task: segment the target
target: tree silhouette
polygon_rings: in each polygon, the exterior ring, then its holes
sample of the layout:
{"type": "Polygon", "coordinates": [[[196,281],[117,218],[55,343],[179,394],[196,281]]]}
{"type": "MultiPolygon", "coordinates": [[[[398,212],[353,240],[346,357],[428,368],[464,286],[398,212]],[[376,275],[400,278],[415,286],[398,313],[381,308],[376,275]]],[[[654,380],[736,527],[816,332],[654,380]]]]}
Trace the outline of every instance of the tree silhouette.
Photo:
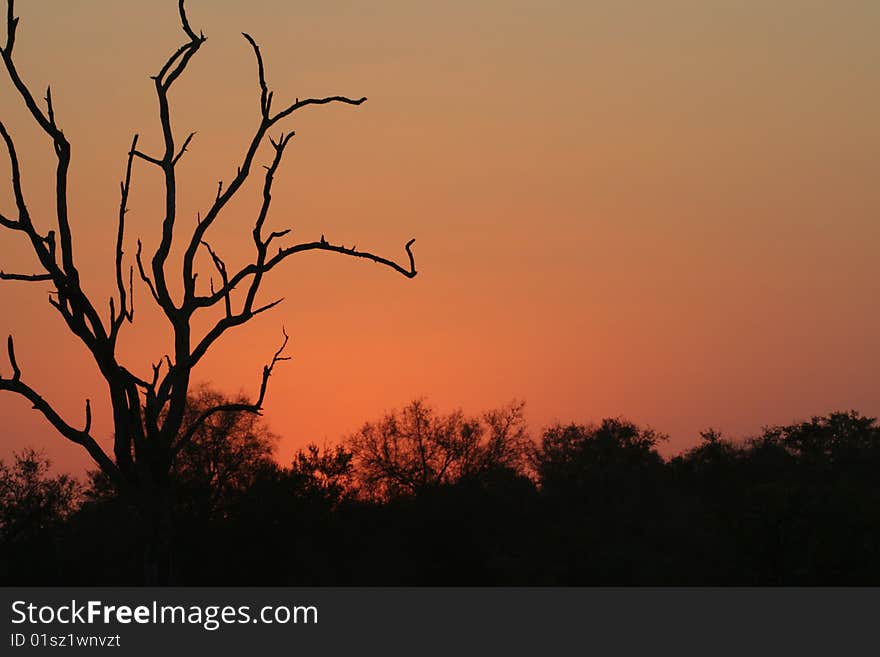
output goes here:
{"type": "Polygon", "coordinates": [[[10,465],[0,460],[0,565],[0,580],[8,581],[12,570],[17,570],[17,576],[27,576],[29,585],[39,583],[46,576],[58,576],[49,565],[54,561],[53,555],[55,544],[53,533],[60,524],[64,522],[74,509],[80,494],[80,487],[76,481],[67,475],[51,475],[49,458],[32,449],[28,449],[14,455],[10,465]],[[21,568],[26,564],[33,564],[34,568],[21,568]]]}
{"type": "Polygon", "coordinates": [[[78,494],[78,484],[68,475],[51,476],[49,472],[50,462],[46,457],[32,449],[27,449],[22,452],[14,454],[11,466],[0,460],[0,532],[6,541],[33,530],[44,530],[67,516],[78,494]]]}
{"type": "Polygon", "coordinates": [[[516,403],[487,413],[482,417],[466,417],[460,410],[442,416],[422,399],[410,403],[401,412],[391,411],[376,423],[367,423],[349,439],[348,444],[353,454],[359,483],[367,495],[379,499],[387,499],[402,495],[416,495],[429,489],[490,473],[504,468],[519,470],[524,463],[528,441],[523,413],[524,404],[516,403]]]}
{"type": "MultiPolygon", "coordinates": [[[[279,437],[270,431],[260,415],[235,411],[217,412],[200,423],[183,449],[177,454],[169,476],[171,493],[170,501],[176,507],[176,516],[186,518],[210,518],[223,517],[227,511],[231,500],[250,487],[263,470],[276,467],[273,455],[279,437]]],[[[241,398],[229,398],[205,384],[194,389],[189,396],[182,429],[187,430],[202,414],[206,409],[243,402],[241,398]]],[[[90,472],[89,496],[93,499],[115,497],[118,493],[104,472],[99,470],[90,472]]]]}
{"type": "Polygon", "coordinates": [[[266,275],[291,256],[308,251],[324,251],[373,261],[412,279],[416,274],[411,240],[406,243],[407,266],[370,252],[331,243],[324,238],[293,244],[284,242],[291,230],[266,232],[264,226],[271,203],[273,182],[293,132],[270,137],[269,131],[306,106],[339,103],[358,106],[367,99],[342,96],[300,99],[280,109],[274,109],[260,48],[251,36],[244,34],[256,57],[261,119],[232,180],[218,185],[216,196],[189,235],[180,236],[177,209],[178,185],[176,167],[192,142],[193,133],[179,143],[172,129],[169,92],[207,39],[191,27],[182,0],[177,7],[185,40],[167,59],[153,78],[164,148],[158,156],[139,151],[135,134],[127,157],[116,226],[115,291],[106,317],[81,284],[68,209],[68,175],[71,163],[71,145],[58,122],[50,88],[46,90],[44,109],[23,79],[13,57],[19,23],[12,0],[7,0],[7,38],[0,54],[12,84],[35,122],[52,142],[56,158],[54,227],[44,232],[30,215],[22,185],[18,154],[8,128],[0,122],[0,133],[8,154],[17,216],[0,214],[0,227],[26,240],[41,265],[37,273],[0,273],[0,279],[50,285],[50,302],[66,325],[88,350],[108,386],[114,436],[112,456],[104,451],[91,433],[92,415],[90,402],[86,399],[84,428],[69,423],[25,380],[17,360],[12,336],[6,342],[11,376],[0,379],[0,389],[25,397],[63,437],[83,447],[109,479],[134,503],[150,529],[145,561],[147,582],[167,581],[170,550],[169,481],[175,460],[207,420],[221,412],[261,412],[270,376],[284,355],[288,335],[263,370],[257,394],[253,399],[219,403],[204,409],[192,423],[184,425],[193,370],[226,332],[277,306],[282,299],[260,304],[256,299],[266,275]],[[259,149],[268,138],[275,154],[265,169],[262,198],[251,231],[255,254],[251,262],[237,270],[231,269],[207,241],[209,229],[252,174],[259,149]],[[123,326],[134,321],[133,284],[135,269],[173,332],[173,350],[155,363],[149,376],[138,374],[117,358],[117,345],[123,326]],[[139,240],[133,264],[125,268],[125,221],[135,159],[160,170],[164,181],[164,213],[158,247],[148,259],[139,240]],[[218,287],[197,285],[196,256],[202,249],[210,256],[219,277],[218,287]],[[185,246],[178,285],[173,286],[167,271],[174,238],[182,236],[185,246]],[[223,316],[202,334],[193,329],[194,318],[213,308],[223,309],[223,316]]]}
{"type": "Polygon", "coordinates": [[[628,583],[647,580],[658,568],[640,556],[654,551],[650,543],[662,543],[660,529],[664,518],[662,502],[668,489],[664,486],[664,461],[655,448],[666,436],[621,418],[609,418],[596,425],[558,424],[546,429],[533,456],[543,503],[542,515],[547,525],[546,531],[557,550],[550,569],[558,568],[551,581],[559,583],[628,583]]]}
{"type": "MultiPolygon", "coordinates": [[[[254,416],[216,414],[209,429],[193,438],[189,454],[179,459],[175,487],[175,573],[180,584],[217,585],[600,585],[734,585],[877,584],[880,580],[880,490],[876,483],[880,428],[876,419],[851,413],[833,413],[791,425],[767,427],[758,436],[736,441],[711,430],[702,433],[703,442],[667,460],[655,451],[660,435],[618,417],[592,425],[564,424],[547,427],[534,451],[535,471],[527,478],[513,460],[470,460],[498,467],[447,467],[448,476],[413,490],[388,484],[388,495],[364,494],[361,456],[345,445],[303,448],[287,466],[270,461],[271,435],[254,416]],[[228,472],[220,505],[211,503],[216,471],[228,472]],[[210,432],[230,433],[227,441],[214,440],[210,432]]],[[[139,582],[141,567],[137,554],[145,530],[101,472],[80,497],[70,478],[50,475],[45,458],[27,452],[7,467],[0,464],[0,584],[121,585],[139,582]]],[[[424,429],[463,426],[460,413],[440,414],[421,401],[415,406],[424,429]]],[[[507,418],[499,426],[519,427],[515,406],[472,419],[486,429],[479,445],[489,445],[488,415],[507,418]]],[[[217,403],[216,393],[200,391],[191,396],[191,417],[207,403],[217,403]]],[[[398,439],[413,426],[398,412],[398,439]]]]}
{"type": "Polygon", "coordinates": [[[543,434],[540,445],[532,457],[544,492],[577,498],[586,492],[603,491],[621,481],[637,483],[651,470],[656,470],[663,462],[656,450],[657,443],[667,438],[651,429],[643,429],[624,419],[611,418],[603,420],[599,426],[574,424],[550,426],[543,434]]]}
{"type": "Polygon", "coordinates": [[[356,493],[352,463],[353,453],[341,445],[322,449],[314,444],[310,444],[304,449],[297,450],[290,468],[289,475],[294,482],[294,487],[308,497],[321,500],[331,506],[336,506],[356,493]]]}
{"type": "MultiPolygon", "coordinates": [[[[214,415],[199,424],[191,439],[178,455],[172,469],[173,484],[176,489],[175,498],[182,503],[202,502],[199,508],[193,510],[200,515],[213,516],[224,514],[232,498],[248,488],[264,469],[275,467],[273,453],[279,438],[267,428],[261,418],[255,414],[227,411],[214,415]]],[[[200,387],[190,397],[183,426],[188,427],[208,409],[227,404],[245,403],[240,399],[228,399],[218,392],[206,387],[200,387]]]]}

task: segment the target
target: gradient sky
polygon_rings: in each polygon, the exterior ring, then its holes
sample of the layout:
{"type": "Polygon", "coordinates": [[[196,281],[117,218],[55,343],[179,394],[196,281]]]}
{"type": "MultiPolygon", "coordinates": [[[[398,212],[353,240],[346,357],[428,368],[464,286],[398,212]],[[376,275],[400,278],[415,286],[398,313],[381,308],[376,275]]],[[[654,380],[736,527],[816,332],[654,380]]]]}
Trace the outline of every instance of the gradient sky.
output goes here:
{"type": "MultiPolygon", "coordinates": [[[[333,442],[384,411],[425,394],[440,408],[475,412],[521,397],[535,430],[555,420],[589,421],[620,414],[672,435],[667,452],[688,446],[710,425],[735,436],[839,408],[880,414],[880,264],[876,255],[880,242],[880,4],[874,0],[673,0],[666,2],[614,0],[452,0],[440,3],[392,1],[188,0],[190,22],[209,38],[172,94],[176,133],[199,132],[180,170],[179,223],[188,229],[213,198],[219,178],[230,179],[259,117],[254,59],[239,32],[249,31],[262,45],[275,102],[339,93],[371,99],[361,107],[306,108],[283,126],[297,131],[277,180],[271,227],[293,227],[296,240],[326,238],[404,260],[403,243],[414,236],[419,276],[411,281],[373,264],[320,253],[289,260],[264,287],[264,300],[285,295],[287,303],[227,337],[204,362],[198,376],[229,392],[256,393],[261,370],[286,326],[294,359],[275,371],[265,417],[282,439],[281,460],[307,442],[333,442]]],[[[160,139],[150,76],[181,41],[174,1],[30,0],[20,3],[16,59],[35,91],[51,82],[58,121],[73,144],[72,219],[80,268],[94,299],[111,294],[118,187],[132,133],[140,132],[142,149],[157,153],[160,139]]],[[[97,435],[109,441],[106,395],[95,367],[47,303],[45,284],[4,283],[0,288],[0,333],[14,332],[23,375],[75,425],[82,419],[84,396],[93,398],[97,435]]],[[[45,227],[51,219],[52,147],[30,123],[5,76],[0,79],[0,114],[18,142],[32,214],[45,227]]],[[[0,395],[4,457],[26,445],[43,446],[63,469],[78,470],[89,461],[21,400],[6,392],[0,395]]],[[[142,287],[136,290],[136,324],[125,330],[121,351],[141,373],[167,349],[168,333],[142,287]]],[[[258,177],[213,229],[212,243],[231,265],[247,258],[260,183],[258,177]]],[[[139,234],[151,248],[162,216],[158,172],[142,162],[136,165],[127,254],[139,234]]],[[[19,237],[1,235],[0,267],[25,271],[31,263],[19,237]]],[[[14,210],[9,184],[0,185],[0,208],[14,210]]]]}

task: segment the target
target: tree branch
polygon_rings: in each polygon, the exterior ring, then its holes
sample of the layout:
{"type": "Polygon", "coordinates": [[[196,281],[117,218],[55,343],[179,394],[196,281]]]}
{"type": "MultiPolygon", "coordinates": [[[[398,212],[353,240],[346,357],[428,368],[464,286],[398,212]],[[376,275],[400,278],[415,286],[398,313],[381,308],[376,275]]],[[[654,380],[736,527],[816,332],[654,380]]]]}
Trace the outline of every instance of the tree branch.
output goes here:
{"type": "Polygon", "coordinates": [[[117,317],[111,316],[111,339],[115,340],[124,321],[133,322],[133,295],[131,269],[129,279],[129,290],[132,294],[129,301],[125,285],[123,270],[125,216],[128,211],[127,205],[131,186],[132,168],[134,156],[139,136],[135,134],[128,154],[124,179],[120,184],[120,201],[115,258],[116,279],[120,302],[120,311],[117,317]]]}
{"type": "Polygon", "coordinates": [[[372,253],[329,243],[322,237],[320,241],[304,243],[281,249],[260,268],[254,263],[245,266],[230,278],[227,290],[223,288],[217,290],[209,296],[194,298],[194,304],[199,307],[210,307],[219,302],[227,292],[233,290],[248,277],[254,276],[259,272],[266,273],[289,257],[298,253],[315,250],[329,251],[352,257],[366,259],[390,268],[410,279],[414,278],[418,273],[415,267],[415,262],[411,247],[416,239],[409,240],[404,247],[409,259],[408,269],[391,260],[372,253]]]}
{"type": "MultiPolygon", "coordinates": [[[[217,270],[221,277],[224,289],[228,289],[228,279],[227,268],[224,261],[216,253],[209,244],[208,242],[203,241],[202,244],[209,253],[217,270]]],[[[232,316],[231,301],[231,297],[228,292],[225,296],[225,308],[227,317],[232,316]]]]}
{"type": "Polygon", "coordinates": [[[185,11],[184,0],[179,0],[178,6],[182,29],[189,39],[188,43],[182,45],[171,55],[154,80],[159,107],[159,115],[164,144],[164,154],[160,160],[138,153],[136,155],[162,168],[165,180],[165,216],[163,220],[160,243],[152,259],[152,271],[155,291],[154,297],[172,322],[178,311],[171,297],[165,277],[165,264],[170,252],[176,218],[176,165],[194,135],[188,137],[179,153],[176,150],[171,122],[168,92],[174,82],[185,70],[190,60],[205,41],[204,35],[196,35],[190,25],[185,11]]]}
{"type": "Polygon", "coordinates": [[[413,278],[417,275],[414,258],[411,248],[415,241],[414,237],[405,244],[405,250],[409,259],[409,268],[405,268],[393,261],[366,251],[359,251],[354,248],[347,248],[343,245],[335,245],[324,240],[322,235],[320,242],[314,242],[298,244],[284,249],[279,249],[278,253],[266,263],[264,270],[268,271],[288,257],[297,253],[314,250],[329,251],[353,257],[366,259],[391,268],[408,278],[413,278]]]}
{"type": "MultiPolygon", "coordinates": [[[[14,15],[14,0],[7,0],[7,47],[0,51],[0,55],[14,87],[37,124],[51,138],[57,159],[55,182],[55,199],[61,266],[56,263],[54,232],[50,232],[45,238],[37,233],[31,222],[21,190],[20,173],[13,143],[5,128],[0,123],[0,132],[7,146],[13,170],[13,187],[19,212],[18,222],[31,241],[33,249],[44,268],[51,274],[59,294],[59,303],[55,306],[60,309],[66,303],[71,304],[72,313],[63,314],[73,332],[95,353],[98,343],[107,337],[101,318],[79,284],[79,273],[75,266],[68,212],[67,189],[70,160],[70,144],[56,123],[51,91],[47,89],[46,100],[48,114],[41,110],[29,88],[22,79],[12,59],[12,51],[18,20],[14,15]]],[[[9,228],[7,220],[3,225],[9,228]]]]}
{"type": "Polygon", "coordinates": [[[145,270],[142,259],[142,243],[139,238],[137,244],[136,258],[139,274],[142,280],[148,287],[156,303],[161,306],[161,301],[151,279],[145,270]]]}
{"type": "Polygon", "coordinates": [[[186,430],[173,447],[173,452],[175,456],[185,446],[206,420],[218,413],[225,412],[246,412],[260,415],[270,379],[275,366],[278,362],[291,360],[283,354],[289,340],[288,334],[282,329],[283,339],[282,344],[275,353],[270,363],[264,366],[259,393],[257,398],[253,403],[243,402],[220,404],[205,410],[197,418],[186,430]]]}
{"type": "MultiPolygon", "coordinates": [[[[8,41],[13,42],[19,18],[14,17],[14,0],[7,0],[7,49],[0,50],[0,54],[12,82],[32,116],[45,133],[51,138],[58,161],[56,172],[56,208],[62,260],[64,271],[74,281],[78,281],[79,276],[74,264],[71,233],[68,219],[67,198],[67,180],[70,161],[70,144],[56,124],[51,96],[51,92],[47,91],[46,99],[48,110],[48,115],[40,109],[33,95],[22,79],[12,59],[12,48],[8,41]]],[[[98,315],[93,314],[90,320],[94,322],[98,315]]]]}
{"type": "Polygon", "coordinates": [[[20,19],[14,16],[14,0],[9,0],[7,4],[7,42],[3,50],[7,56],[11,56],[14,45],[17,26],[20,19]]]}
{"type": "Polygon", "coordinates": [[[21,377],[21,371],[17,363],[14,347],[14,340],[12,335],[9,335],[7,341],[7,348],[8,358],[13,371],[13,381],[19,381],[21,377]]]}
{"type": "MultiPolygon", "coordinates": [[[[266,79],[264,63],[260,49],[255,40],[247,33],[242,34],[253,49],[258,64],[258,79],[261,93],[260,100],[262,119],[245,155],[244,159],[235,176],[224,192],[221,185],[214,203],[194,231],[184,258],[184,274],[185,296],[181,311],[190,314],[202,304],[199,302],[194,303],[196,296],[193,273],[195,255],[208,230],[227,203],[233,198],[249,175],[254,158],[262,141],[270,128],[299,109],[309,105],[320,105],[337,102],[357,106],[366,101],[366,96],[356,100],[343,96],[336,96],[298,100],[272,117],[269,113],[273,94],[269,91],[266,79]]],[[[290,133],[286,139],[282,136],[283,145],[279,148],[278,144],[273,143],[279,160],[281,151],[294,133],[290,133]]],[[[261,267],[255,267],[253,273],[257,275],[261,267]]]]}
{"type": "Polygon", "coordinates": [[[159,167],[162,167],[162,160],[153,157],[146,154],[141,151],[137,150],[133,150],[131,154],[152,164],[159,167]]]}
{"type": "Polygon", "coordinates": [[[344,96],[331,96],[333,97],[316,98],[312,98],[301,100],[297,99],[296,102],[278,113],[269,120],[274,124],[298,110],[309,105],[322,105],[332,103],[340,103],[358,106],[367,101],[366,96],[355,100],[344,96]]]}
{"type": "Polygon", "coordinates": [[[189,23],[186,13],[184,4],[185,4],[184,0],[179,0],[179,12],[183,29],[186,34],[193,42],[198,41],[204,41],[205,39],[204,35],[196,36],[189,23]]]}
{"type": "Polygon", "coordinates": [[[86,426],[84,430],[79,430],[66,423],[49,403],[32,388],[21,381],[21,371],[16,361],[13,338],[9,336],[7,343],[7,349],[10,362],[13,369],[13,377],[9,379],[0,377],[0,390],[12,392],[26,398],[32,405],[34,409],[39,411],[61,435],[71,441],[84,447],[105,473],[124,487],[125,483],[118,468],[89,433],[91,426],[91,412],[90,401],[86,401],[86,426]]]}
{"type": "Polygon", "coordinates": [[[258,45],[252,37],[248,34],[243,32],[242,34],[249,43],[254,51],[258,66],[258,79],[261,92],[260,104],[261,108],[261,113],[264,118],[268,118],[271,101],[271,96],[266,83],[264,62],[258,45]]]}
{"type": "Polygon", "coordinates": [[[0,280],[19,281],[41,282],[53,280],[53,276],[49,273],[41,274],[23,274],[7,273],[1,270],[0,271],[0,280]]]}
{"type": "Polygon", "coordinates": [[[189,145],[196,134],[196,132],[191,132],[185,140],[178,154],[174,157],[172,161],[172,165],[176,165],[178,162],[187,151],[189,145]]]}
{"type": "Polygon", "coordinates": [[[30,223],[30,218],[22,188],[20,166],[14,142],[2,121],[0,121],[0,136],[4,141],[10,164],[12,179],[13,193],[19,216],[17,222],[4,218],[3,225],[6,227],[18,230],[26,231],[30,223]]]}

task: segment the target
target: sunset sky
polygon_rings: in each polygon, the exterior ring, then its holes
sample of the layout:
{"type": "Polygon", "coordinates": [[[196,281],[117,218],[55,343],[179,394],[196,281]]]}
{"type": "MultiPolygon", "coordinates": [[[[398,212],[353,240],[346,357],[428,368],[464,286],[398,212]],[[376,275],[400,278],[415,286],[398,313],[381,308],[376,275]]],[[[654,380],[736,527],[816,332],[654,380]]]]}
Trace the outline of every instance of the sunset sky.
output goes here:
{"type": "MultiPolygon", "coordinates": [[[[219,179],[230,180],[260,117],[253,55],[239,32],[248,31],[261,44],[276,104],[338,93],[370,99],[365,105],[305,108],[282,127],[297,132],[277,177],[270,228],[293,228],[294,241],[326,238],[406,261],[403,245],[412,236],[419,274],[413,281],[373,264],[324,253],[298,255],[272,273],[262,298],[287,297],[284,305],[228,335],[201,367],[198,378],[228,392],[257,393],[261,370],[287,327],[292,358],[272,377],[265,416],[281,437],[281,461],[307,442],[334,442],[384,411],[425,395],[440,409],[476,412],[523,398],[534,431],[556,420],[592,421],[621,414],[671,435],[666,453],[688,447],[710,424],[734,437],[839,408],[880,415],[880,183],[880,4],[875,0],[640,0],[452,0],[441,2],[306,0],[187,0],[190,22],[209,38],[171,94],[177,138],[199,131],[180,167],[179,223],[188,231],[213,199],[219,179]]],[[[133,132],[140,133],[142,150],[158,153],[160,136],[151,76],[183,40],[173,0],[147,2],[20,0],[15,61],[38,94],[51,82],[58,121],[73,145],[71,209],[79,267],[94,300],[111,295],[118,187],[133,132]]],[[[47,302],[47,283],[0,283],[0,334],[14,333],[23,377],[78,426],[90,396],[103,445],[111,437],[105,386],[86,352],[47,302]]],[[[52,226],[52,146],[30,121],[4,72],[0,77],[0,116],[17,142],[32,215],[44,230],[52,226]]],[[[78,471],[90,461],[12,393],[0,393],[0,459],[27,445],[43,447],[61,468],[78,471]]],[[[121,352],[142,375],[168,350],[169,333],[142,286],[136,288],[136,322],[124,330],[121,352]]],[[[138,235],[152,251],[163,214],[159,172],[141,161],[136,163],[125,257],[132,258],[138,235]]],[[[259,175],[213,227],[210,242],[232,265],[253,257],[250,237],[262,183],[259,175]]],[[[0,232],[0,269],[17,272],[34,268],[22,237],[0,232]]],[[[0,211],[14,212],[6,157],[0,158],[0,211]]]]}

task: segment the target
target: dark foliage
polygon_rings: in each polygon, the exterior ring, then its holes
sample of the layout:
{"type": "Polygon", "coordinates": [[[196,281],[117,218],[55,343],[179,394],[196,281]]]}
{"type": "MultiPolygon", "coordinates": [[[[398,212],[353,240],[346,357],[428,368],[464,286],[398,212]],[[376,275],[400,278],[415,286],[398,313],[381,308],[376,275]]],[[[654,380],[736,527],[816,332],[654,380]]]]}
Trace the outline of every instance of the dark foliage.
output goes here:
{"type": "Polygon", "coordinates": [[[388,500],[398,497],[422,495],[431,489],[445,487],[469,480],[479,479],[496,470],[505,469],[521,471],[527,449],[527,442],[522,403],[514,403],[507,407],[491,411],[480,417],[467,417],[460,411],[440,416],[423,400],[415,400],[399,413],[395,411],[387,414],[378,422],[366,424],[346,442],[355,457],[355,464],[362,493],[373,500],[388,500]]]}
{"type": "Polygon", "coordinates": [[[62,576],[58,571],[59,555],[57,551],[56,535],[64,529],[65,522],[78,503],[79,487],[75,481],[66,475],[51,476],[49,459],[31,449],[14,455],[10,465],[0,460],[0,581],[39,584],[51,583],[62,576]]]}
{"type": "MultiPolygon", "coordinates": [[[[255,417],[238,414],[218,415],[193,440],[174,467],[175,578],[179,584],[402,585],[429,584],[523,584],[527,585],[670,584],[775,585],[880,583],[880,494],[874,473],[880,457],[880,428],[875,420],[855,413],[838,413],[787,426],[770,427],[751,440],[735,443],[712,430],[703,433],[701,444],[667,461],[656,452],[663,435],[621,419],[607,419],[597,425],[558,425],[547,428],[536,443],[527,438],[520,404],[476,417],[437,413],[420,400],[398,413],[389,413],[339,446],[302,449],[287,467],[271,459],[275,439],[255,417]]],[[[137,548],[141,526],[101,476],[93,476],[82,503],[70,478],[49,476],[46,460],[28,452],[0,470],[3,583],[111,584],[140,583],[142,571],[137,548]]],[[[191,401],[192,412],[221,401],[208,390],[191,401]]]]}

